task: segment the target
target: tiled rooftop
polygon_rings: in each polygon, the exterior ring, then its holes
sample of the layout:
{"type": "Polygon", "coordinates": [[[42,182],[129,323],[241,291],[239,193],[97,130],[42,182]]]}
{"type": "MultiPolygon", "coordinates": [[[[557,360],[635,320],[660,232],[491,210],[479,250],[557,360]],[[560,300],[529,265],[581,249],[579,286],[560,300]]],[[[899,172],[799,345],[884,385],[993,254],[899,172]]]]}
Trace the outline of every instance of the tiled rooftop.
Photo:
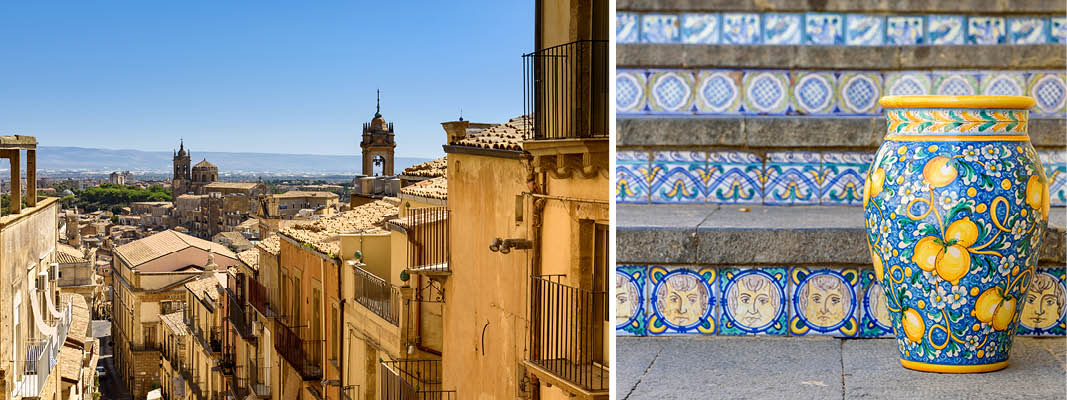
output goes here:
{"type": "Polygon", "coordinates": [[[532,116],[521,116],[512,119],[505,123],[493,126],[475,133],[470,133],[464,138],[454,143],[450,145],[491,149],[522,151],[523,147],[522,143],[524,139],[523,133],[527,126],[532,127],[533,121],[532,116]]]}
{"type": "Polygon", "coordinates": [[[254,182],[213,182],[204,186],[204,190],[213,189],[226,189],[249,190],[254,188],[260,183],[254,182]]]}
{"type": "Polygon", "coordinates": [[[441,158],[414,165],[403,170],[401,174],[402,175],[424,177],[444,177],[447,170],[447,156],[441,158]]]}
{"type": "Polygon", "coordinates": [[[160,319],[165,326],[171,331],[171,333],[177,336],[185,336],[188,332],[183,319],[183,310],[169,314],[161,315],[160,319]]]}
{"type": "Polygon", "coordinates": [[[259,250],[255,248],[243,251],[237,254],[238,259],[243,262],[247,265],[252,269],[258,271],[259,250]]]}
{"type": "Polygon", "coordinates": [[[66,244],[61,243],[57,243],[57,251],[55,252],[56,262],[62,264],[68,264],[83,263],[88,261],[82,251],[66,244]]]}
{"type": "Polygon", "coordinates": [[[417,196],[427,198],[446,200],[447,198],[447,179],[442,176],[431,179],[422,181],[421,181],[411,185],[401,188],[400,193],[406,195],[417,196]]]}
{"type": "Polygon", "coordinates": [[[271,234],[266,238],[261,241],[257,244],[257,247],[262,249],[273,255],[278,255],[280,251],[280,240],[277,234],[271,234]]]}
{"type": "Polygon", "coordinates": [[[206,251],[212,249],[214,253],[234,258],[234,254],[225,246],[171,230],[166,230],[115,248],[115,255],[126,261],[131,268],[136,268],[142,264],[167,254],[173,253],[191,247],[195,247],[206,251]]]}
{"type": "Polygon", "coordinates": [[[304,191],[293,190],[280,194],[276,194],[272,196],[280,199],[285,198],[336,198],[340,197],[336,194],[331,192],[317,191],[304,191]]]}
{"type": "Polygon", "coordinates": [[[320,219],[310,223],[299,224],[282,230],[282,233],[301,243],[306,243],[321,253],[330,254],[338,254],[340,250],[338,233],[359,231],[370,232],[383,230],[380,226],[388,217],[395,216],[398,212],[399,199],[393,198],[387,198],[356,207],[351,210],[329,217],[320,219]]]}
{"type": "Polygon", "coordinates": [[[202,276],[197,279],[189,282],[185,284],[185,287],[193,293],[197,297],[201,299],[209,298],[213,301],[217,301],[220,295],[217,288],[226,286],[226,279],[225,272],[217,272],[207,277],[202,276]]]}

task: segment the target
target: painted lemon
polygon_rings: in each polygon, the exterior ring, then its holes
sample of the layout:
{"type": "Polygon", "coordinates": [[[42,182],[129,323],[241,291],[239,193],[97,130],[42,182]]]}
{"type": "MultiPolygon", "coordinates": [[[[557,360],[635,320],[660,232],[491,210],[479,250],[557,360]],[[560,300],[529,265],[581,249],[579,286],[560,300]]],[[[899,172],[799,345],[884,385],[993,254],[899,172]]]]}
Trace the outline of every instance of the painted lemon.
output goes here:
{"type": "Polygon", "coordinates": [[[951,282],[954,286],[958,284],[959,279],[966,275],[969,270],[971,263],[971,259],[970,254],[966,248],[958,244],[947,247],[937,255],[936,270],[939,276],[946,281],[951,282]]]}
{"type": "Polygon", "coordinates": [[[912,308],[908,308],[903,313],[901,321],[906,337],[911,341],[916,343],[920,343],[925,333],[925,324],[919,312],[912,308]]]}
{"type": "Polygon", "coordinates": [[[885,173],[884,169],[879,168],[871,173],[869,181],[870,183],[868,189],[865,193],[869,193],[869,197],[872,198],[878,196],[882,192],[884,184],[885,177],[885,173]]]}
{"type": "Polygon", "coordinates": [[[977,241],[979,232],[976,224],[968,217],[965,217],[956,221],[949,225],[946,231],[945,238],[948,241],[956,241],[956,244],[966,247],[970,247],[977,241]]]}
{"type": "Polygon", "coordinates": [[[1047,218],[1049,210],[1049,189],[1047,183],[1038,175],[1034,175],[1029,178],[1026,186],[1025,199],[1027,204],[1039,212],[1043,218],[1047,218]]]}
{"type": "Polygon", "coordinates": [[[1010,297],[1003,300],[999,307],[994,314],[992,324],[994,329],[1000,331],[1007,329],[1013,320],[1017,303],[1015,297],[1010,297]]]}
{"type": "Polygon", "coordinates": [[[948,157],[942,156],[937,156],[928,161],[923,170],[923,175],[926,181],[933,187],[943,187],[949,184],[956,179],[958,172],[948,157]]]}
{"type": "Polygon", "coordinates": [[[925,271],[931,271],[935,270],[939,253],[943,250],[943,246],[936,242],[936,238],[932,236],[928,236],[919,240],[915,246],[912,261],[925,271]]]}
{"type": "Polygon", "coordinates": [[[881,283],[883,279],[883,263],[879,254],[876,253],[873,248],[869,244],[869,248],[871,252],[875,276],[877,281],[881,283]]]}
{"type": "Polygon", "coordinates": [[[974,308],[974,315],[980,322],[989,323],[992,321],[997,310],[1000,306],[1003,300],[1003,298],[1000,287],[994,287],[984,291],[977,299],[974,308]]]}

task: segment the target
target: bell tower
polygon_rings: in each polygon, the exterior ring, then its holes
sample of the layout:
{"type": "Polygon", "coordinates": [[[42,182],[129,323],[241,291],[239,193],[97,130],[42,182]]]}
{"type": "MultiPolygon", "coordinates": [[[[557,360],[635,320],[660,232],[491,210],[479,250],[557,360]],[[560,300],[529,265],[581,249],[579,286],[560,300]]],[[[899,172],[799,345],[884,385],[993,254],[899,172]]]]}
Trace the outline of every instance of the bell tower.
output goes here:
{"type": "Polygon", "coordinates": [[[382,165],[382,176],[394,176],[394,151],[396,146],[394,134],[393,124],[385,121],[380,112],[380,91],[378,91],[378,100],[375,114],[371,122],[363,124],[362,139],[360,145],[362,150],[363,176],[374,176],[374,165],[382,165]]]}
{"type": "Polygon", "coordinates": [[[175,197],[179,195],[184,194],[188,191],[190,179],[191,179],[190,166],[191,153],[185,150],[183,141],[181,141],[179,150],[174,153],[173,160],[172,192],[175,197]]]}

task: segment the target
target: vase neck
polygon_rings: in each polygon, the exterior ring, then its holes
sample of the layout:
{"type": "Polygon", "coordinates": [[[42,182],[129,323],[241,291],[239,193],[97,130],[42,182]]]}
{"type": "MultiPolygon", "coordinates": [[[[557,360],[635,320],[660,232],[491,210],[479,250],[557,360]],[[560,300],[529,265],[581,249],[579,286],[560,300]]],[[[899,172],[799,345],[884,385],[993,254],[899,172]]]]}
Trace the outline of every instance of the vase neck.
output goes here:
{"type": "Polygon", "coordinates": [[[980,109],[958,108],[886,108],[887,136],[912,136],[932,139],[943,138],[947,140],[995,140],[999,138],[1003,140],[1028,140],[1028,123],[1029,111],[1017,109],[980,109]]]}

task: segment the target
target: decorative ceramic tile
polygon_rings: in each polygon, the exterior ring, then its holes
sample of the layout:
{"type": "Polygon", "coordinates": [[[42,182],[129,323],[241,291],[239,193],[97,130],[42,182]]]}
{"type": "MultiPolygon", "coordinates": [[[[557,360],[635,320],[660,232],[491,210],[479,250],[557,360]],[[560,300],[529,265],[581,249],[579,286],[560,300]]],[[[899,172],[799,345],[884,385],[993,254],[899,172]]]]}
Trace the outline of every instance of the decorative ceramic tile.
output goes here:
{"type": "Polygon", "coordinates": [[[841,205],[858,206],[862,204],[865,176],[873,160],[873,154],[862,152],[827,152],[822,154],[822,164],[820,184],[820,203],[824,205],[841,205]]]}
{"type": "Polygon", "coordinates": [[[895,45],[912,45],[924,43],[924,17],[920,16],[888,16],[886,19],[886,44],[895,45]]]}
{"type": "Polygon", "coordinates": [[[887,306],[887,298],[884,290],[876,277],[873,269],[869,268],[860,269],[860,283],[859,292],[862,298],[860,310],[860,328],[858,337],[884,337],[893,336],[892,321],[887,306]]]}
{"type": "Polygon", "coordinates": [[[639,14],[627,12],[616,12],[616,39],[617,43],[634,43],[638,42],[639,26],[639,14]]]}
{"type": "Polygon", "coordinates": [[[1047,42],[1047,19],[1040,17],[1019,17],[1008,19],[1008,36],[1010,43],[1017,44],[1039,44],[1047,42]]]}
{"type": "Polygon", "coordinates": [[[740,111],[742,95],[742,71],[736,70],[704,70],[697,73],[696,84],[696,105],[698,113],[732,114],[740,111]]]}
{"type": "Polygon", "coordinates": [[[856,294],[859,281],[859,274],[857,268],[829,269],[812,269],[804,267],[793,267],[790,271],[789,289],[792,294],[789,302],[791,319],[789,323],[790,333],[797,336],[810,334],[852,337],[858,333],[858,308],[859,299],[856,294]]]}
{"type": "Polygon", "coordinates": [[[719,333],[725,335],[755,335],[759,334],[776,335],[786,335],[788,322],[787,291],[788,270],[784,268],[721,268],[720,273],[721,313],[719,333]]]}
{"type": "Polygon", "coordinates": [[[837,105],[841,114],[864,115],[881,115],[881,109],[877,102],[882,95],[883,82],[881,73],[866,71],[843,71],[839,74],[836,93],[837,99],[837,105]]]}
{"type": "Polygon", "coordinates": [[[849,45],[882,45],[884,42],[885,30],[885,17],[880,15],[858,14],[846,14],[845,42],[849,45]]]}
{"type": "Polygon", "coordinates": [[[743,97],[746,113],[755,114],[785,114],[789,108],[790,88],[789,75],[788,71],[764,71],[754,70],[745,72],[743,78],[744,93],[743,97]]]}
{"type": "Polygon", "coordinates": [[[761,29],[760,18],[760,14],[752,13],[724,13],[722,16],[722,44],[756,44],[760,43],[761,29]]]}
{"type": "Polygon", "coordinates": [[[1064,336],[1067,332],[1067,314],[1065,314],[1065,307],[1067,302],[1065,297],[1067,277],[1064,267],[1037,267],[1030,283],[1029,290],[1021,300],[1023,306],[1020,313],[1018,333],[1022,335],[1035,336],[1064,336]]]}
{"type": "Polygon", "coordinates": [[[619,150],[616,154],[616,203],[647,203],[649,199],[649,187],[650,161],[648,152],[619,150]]]}
{"type": "Polygon", "coordinates": [[[1049,183],[1050,199],[1051,206],[1067,206],[1067,151],[1063,150],[1056,151],[1040,151],[1039,155],[1049,183]]]}
{"type": "Polygon", "coordinates": [[[844,43],[843,15],[831,13],[805,13],[805,44],[820,45],[836,45],[844,43]]]}
{"type": "Polygon", "coordinates": [[[931,15],[927,17],[927,43],[935,45],[958,45],[965,44],[965,25],[966,17],[957,15],[931,15]]]}
{"type": "Polygon", "coordinates": [[[884,95],[927,95],[931,93],[932,84],[930,74],[923,71],[906,71],[902,72],[887,72],[885,75],[885,88],[884,95]]]}
{"type": "Polygon", "coordinates": [[[680,37],[679,32],[679,19],[678,15],[672,14],[644,14],[642,17],[641,30],[641,41],[647,43],[677,43],[680,37]]]}
{"type": "Polygon", "coordinates": [[[683,113],[692,111],[694,78],[693,73],[688,70],[649,70],[649,90],[648,103],[651,111],[662,113],[683,113]]]}
{"type": "Polygon", "coordinates": [[[1026,91],[1026,82],[1024,73],[1011,71],[989,71],[982,75],[980,83],[980,93],[984,95],[994,95],[1023,96],[1026,91]]]}
{"type": "Polygon", "coordinates": [[[793,107],[795,113],[824,115],[833,113],[836,106],[836,77],[833,72],[825,71],[795,71],[791,74],[793,79],[792,93],[793,107]]]}
{"type": "Polygon", "coordinates": [[[751,153],[725,151],[721,152],[712,152],[708,154],[708,161],[709,169],[712,173],[708,186],[707,199],[709,203],[751,204],[760,204],[762,200],[762,178],[763,164],[759,158],[751,153]]]}
{"type": "Polygon", "coordinates": [[[643,70],[632,70],[618,69],[616,72],[616,79],[615,83],[616,91],[616,111],[619,113],[640,113],[646,111],[647,93],[647,83],[646,72],[643,70]]]}
{"type": "Polygon", "coordinates": [[[1049,23],[1050,26],[1048,40],[1049,43],[1067,43],[1067,17],[1051,17],[1049,23]]]}
{"type": "Polygon", "coordinates": [[[1065,109],[1065,99],[1067,99],[1067,87],[1063,73],[1056,71],[1049,71],[1047,72],[1036,72],[1029,75],[1027,83],[1027,95],[1035,98],[1036,104],[1032,111],[1033,114],[1044,115],[1063,113],[1065,109]]]}
{"type": "Polygon", "coordinates": [[[775,45],[800,44],[803,40],[803,14],[772,13],[763,14],[763,43],[775,45]]]}
{"type": "Polygon", "coordinates": [[[976,95],[979,93],[978,74],[972,71],[948,71],[944,72],[938,71],[932,73],[932,94],[937,95],[976,95]]]}
{"type": "Polygon", "coordinates": [[[1004,18],[1000,17],[976,16],[968,17],[967,32],[967,42],[970,44],[989,45],[994,44],[1001,44],[1006,42],[1006,23],[1004,18]]]}
{"type": "Polygon", "coordinates": [[[653,153],[652,166],[655,178],[650,182],[651,203],[704,203],[709,175],[709,171],[706,160],[706,153],[701,151],[663,151],[653,153]]]}
{"type": "Polygon", "coordinates": [[[693,44],[717,44],[720,40],[720,14],[682,14],[682,42],[693,44]]]}
{"type": "Polygon", "coordinates": [[[717,333],[717,270],[713,267],[674,267],[650,266],[648,270],[650,301],[650,311],[647,324],[648,335],[681,334],[689,333],[710,335],[717,333]]]}
{"type": "Polygon", "coordinates": [[[819,154],[812,152],[773,152],[767,154],[763,199],[763,203],[769,205],[784,205],[819,204],[820,188],[818,181],[821,167],[819,154]]]}
{"type": "Polygon", "coordinates": [[[638,266],[618,265],[616,269],[615,289],[614,293],[616,306],[616,335],[632,335],[645,336],[647,301],[646,287],[647,279],[646,274],[648,269],[644,266],[638,266]]]}

